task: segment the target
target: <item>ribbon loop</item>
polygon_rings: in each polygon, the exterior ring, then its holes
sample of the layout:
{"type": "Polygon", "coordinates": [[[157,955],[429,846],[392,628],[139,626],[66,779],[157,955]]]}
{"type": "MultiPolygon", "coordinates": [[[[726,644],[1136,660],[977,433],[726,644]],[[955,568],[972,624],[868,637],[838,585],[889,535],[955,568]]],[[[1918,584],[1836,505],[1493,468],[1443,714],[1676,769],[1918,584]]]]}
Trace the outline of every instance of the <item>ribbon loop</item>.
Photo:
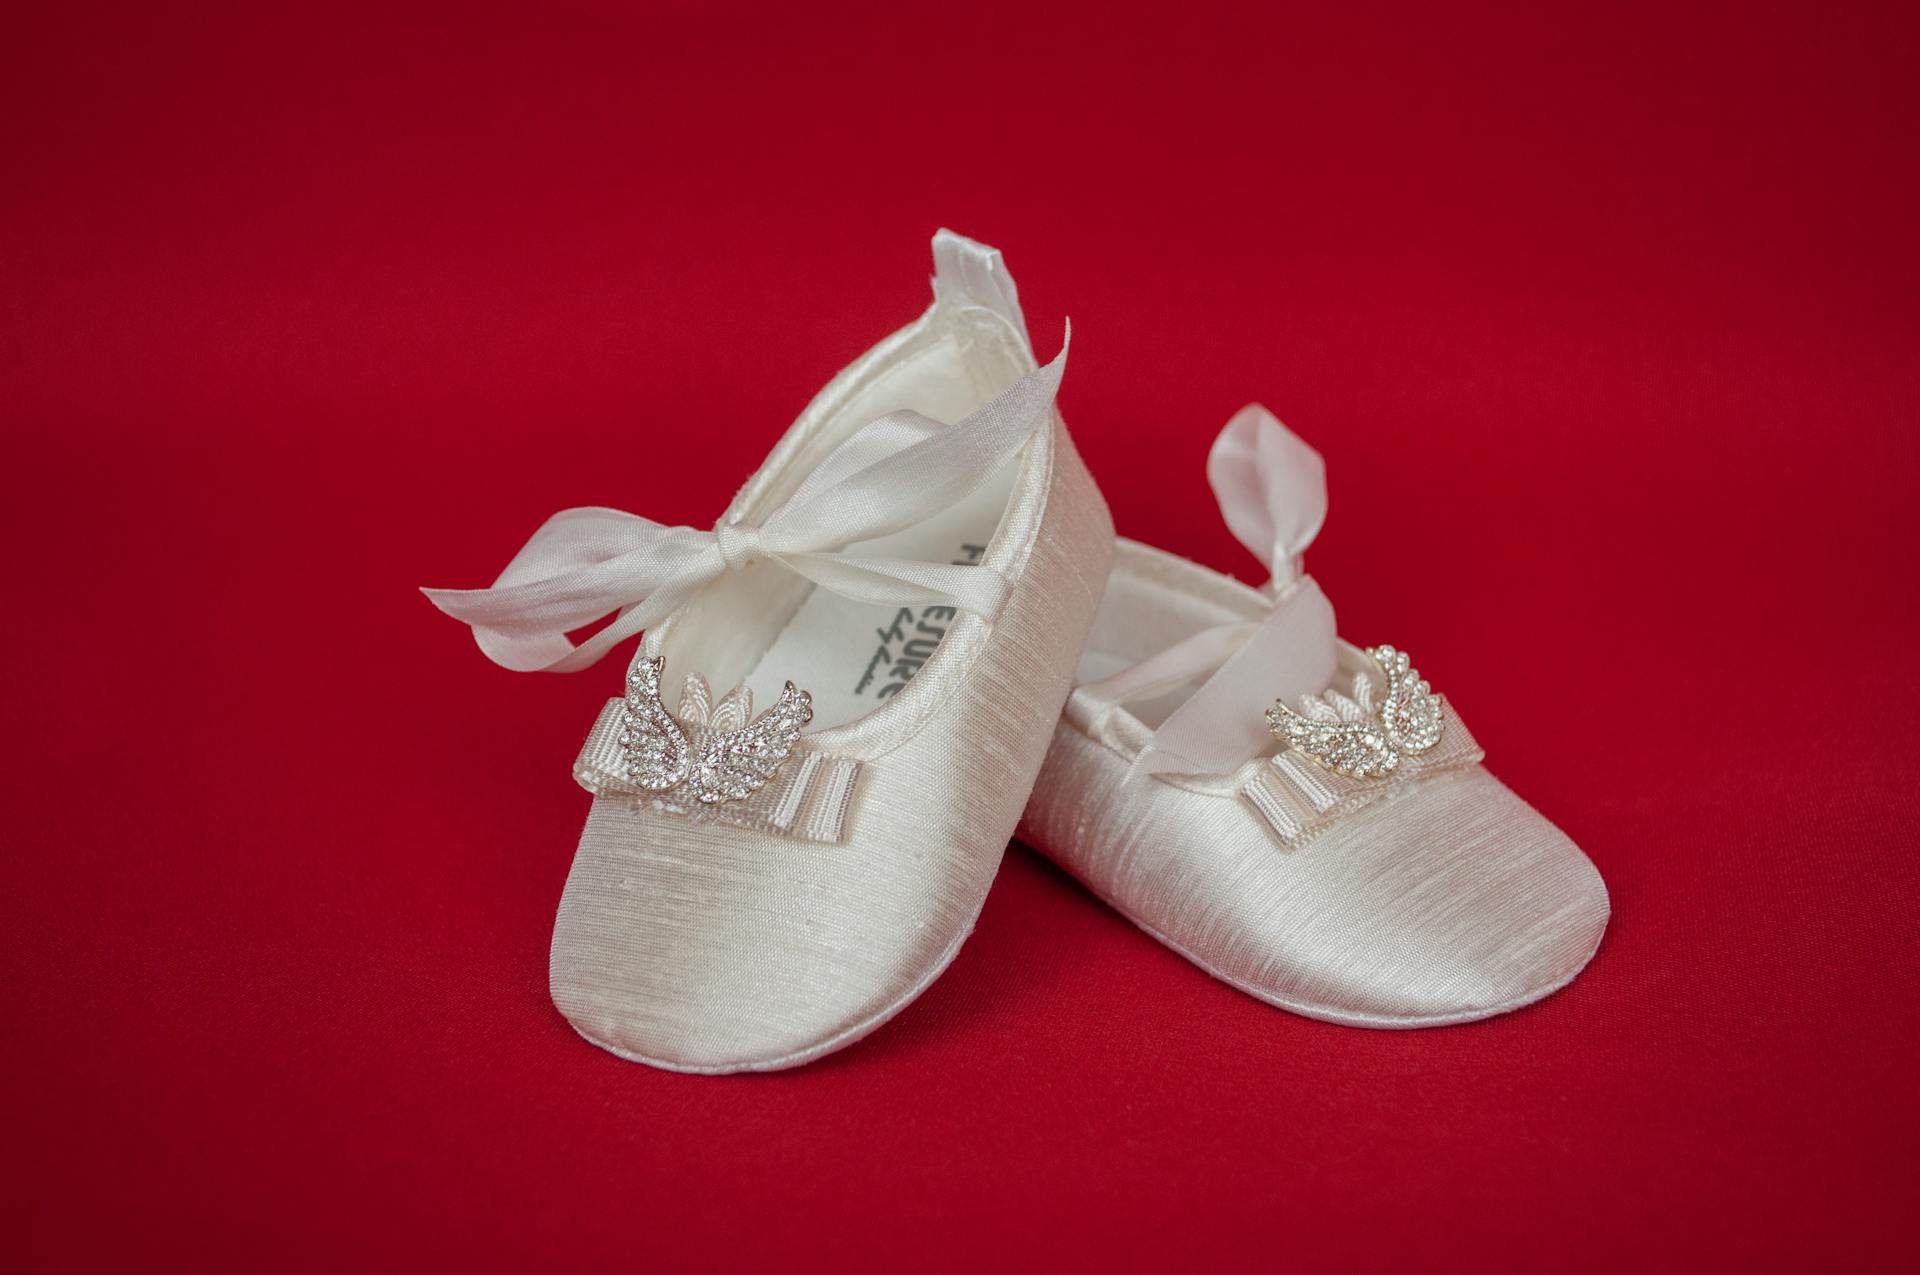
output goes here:
{"type": "Polygon", "coordinates": [[[516,671],[574,671],[591,665],[624,639],[653,626],[722,574],[757,560],[773,561],[834,592],[864,602],[912,604],[944,602],[995,621],[1011,585],[992,567],[870,557],[846,552],[844,547],[892,535],[959,501],[999,471],[1050,423],[1068,352],[1067,341],[1052,362],[1026,375],[973,414],[950,426],[904,410],[871,421],[831,450],[788,501],[755,525],[723,518],[710,532],[663,524],[604,507],[569,509],[553,516],[533,535],[489,589],[424,589],[436,607],[473,628],[478,645],[491,660],[516,671]],[[566,634],[617,611],[615,620],[577,647],[566,634]]]}
{"type": "Polygon", "coordinates": [[[1233,535],[1269,569],[1275,591],[1301,575],[1299,561],[1325,521],[1327,502],[1324,462],[1317,452],[1259,404],[1249,404],[1234,415],[1218,436],[1208,456],[1207,474],[1225,522],[1233,535]]]}

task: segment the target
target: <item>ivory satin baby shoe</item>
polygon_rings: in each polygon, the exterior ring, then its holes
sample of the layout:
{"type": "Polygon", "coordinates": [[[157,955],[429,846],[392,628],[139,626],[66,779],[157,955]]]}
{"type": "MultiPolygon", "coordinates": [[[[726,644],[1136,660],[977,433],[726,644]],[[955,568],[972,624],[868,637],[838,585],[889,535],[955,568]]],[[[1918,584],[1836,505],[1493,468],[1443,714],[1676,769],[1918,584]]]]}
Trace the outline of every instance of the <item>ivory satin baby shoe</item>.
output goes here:
{"type": "Polygon", "coordinates": [[[570,671],[590,666],[623,638],[645,631],[622,688],[594,722],[573,774],[594,797],[557,914],[549,966],[553,1002],[582,1036],[622,1057],[673,1070],[708,1073],[793,1067],[854,1041],[900,1011],[946,967],[971,929],[1046,751],[1112,559],[1114,537],[1106,508],[1053,406],[1067,354],[1036,368],[1013,282],[996,252],[943,230],[934,240],[934,305],[852,364],[812,402],[710,531],[666,526],[610,509],[569,509],[546,522],[488,590],[428,590],[439,608],[472,626],[484,653],[510,669],[570,671]],[[565,635],[617,610],[616,620],[577,647],[565,635]]]}
{"type": "Polygon", "coordinates": [[[1386,645],[1360,649],[1337,639],[1330,603],[1301,568],[1300,556],[1319,529],[1327,506],[1321,457],[1255,405],[1230,421],[1211,450],[1207,472],[1230,529],[1274,574],[1261,591],[1151,547],[1123,539],[1072,693],[1018,833],[1142,928],[1216,977],[1266,1002],[1307,1016],[1360,1027],[1418,1027],[1467,1022],[1524,1006],[1567,984],[1596,952],[1610,909],[1599,873],[1567,837],[1491,775],[1454,705],[1432,690],[1406,652],[1386,645]]]}

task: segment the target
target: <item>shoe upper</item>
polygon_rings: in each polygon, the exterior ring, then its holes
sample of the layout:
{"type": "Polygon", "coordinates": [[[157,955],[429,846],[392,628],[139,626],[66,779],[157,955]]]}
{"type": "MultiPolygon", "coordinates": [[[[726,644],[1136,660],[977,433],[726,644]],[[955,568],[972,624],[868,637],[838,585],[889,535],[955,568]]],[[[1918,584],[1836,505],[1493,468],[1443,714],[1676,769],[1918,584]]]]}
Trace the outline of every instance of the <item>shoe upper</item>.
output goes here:
{"type": "Polygon", "coordinates": [[[906,1004],[942,970],[971,928],[1042,760],[1112,559],[1112,524],[1052,402],[1064,358],[1036,369],[1013,283],[996,252],[944,231],[935,240],[935,304],[857,360],[820,392],[708,533],[599,521],[592,548],[569,556],[570,576],[507,575],[491,594],[530,587],[545,591],[504,619],[475,595],[433,595],[498,647],[545,668],[579,660],[582,647],[536,646],[516,627],[530,608],[601,585],[601,574],[622,570],[674,605],[622,597],[620,625],[646,628],[621,698],[609,702],[574,767],[595,795],[557,913],[549,963],[552,998],[578,1032],[620,1055],[672,1069],[713,1072],[793,1066],[859,1038],[906,1004]]]}
{"type": "Polygon", "coordinates": [[[1208,470],[1235,534],[1275,569],[1275,580],[1258,590],[1162,551],[1124,539],[1069,702],[1019,831],[1022,839],[1049,854],[1132,920],[1218,977],[1280,1007],[1335,1022],[1378,1027],[1437,1025],[1486,1017],[1536,1000],[1568,982],[1595,952],[1610,912],[1602,878],[1568,838],[1489,773],[1456,708],[1427,685],[1402,651],[1356,648],[1335,637],[1332,608],[1300,568],[1300,555],[1321,524],[1325,494],[1319,457],[1257,406],[1238,415],[1217,442],[1208,470]]]}

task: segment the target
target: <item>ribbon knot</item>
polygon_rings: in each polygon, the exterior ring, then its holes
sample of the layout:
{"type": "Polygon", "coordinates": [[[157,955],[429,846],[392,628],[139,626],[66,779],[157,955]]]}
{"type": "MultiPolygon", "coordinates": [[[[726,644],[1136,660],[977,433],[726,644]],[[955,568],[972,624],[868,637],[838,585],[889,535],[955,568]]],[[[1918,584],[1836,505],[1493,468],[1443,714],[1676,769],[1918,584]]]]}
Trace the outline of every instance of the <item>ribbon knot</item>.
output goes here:
{"type": "Polygon", "coordinates": [[[590,666],[624,639],[653,626],[723,574],[757,560],[773,561],[823,587],[857,601],[890,605],[947,604],[995,621],[1012,586],[1004,575],[987,566],[877,557],[848,551],[847,547],[886,538],[958,502],[1005,465],[1054,418],[1052,408],[1068,355],[1065,342],[1059,354],[958,423],[946,425],[909,410],[891,413],[862,426],[825,455],[788,498],[756,524],[722,517],[710,531],[663,524],[615,509],[564,509],[539,528],[489,589],[423,589],[439,609],[472,627],[480,649],[493,661],[516,671],[573,671],[590,666]],[[567,635],[617,611],[617,618],[577,646],[567,635]]]}
{"type": "Polygon", "coordinates": [[[726,567],[737,570],[751,562],[766,556],[761,528],[752,524],[728,521],[725,517],[714,525],[713,532],[717,549],[726,567]]]}

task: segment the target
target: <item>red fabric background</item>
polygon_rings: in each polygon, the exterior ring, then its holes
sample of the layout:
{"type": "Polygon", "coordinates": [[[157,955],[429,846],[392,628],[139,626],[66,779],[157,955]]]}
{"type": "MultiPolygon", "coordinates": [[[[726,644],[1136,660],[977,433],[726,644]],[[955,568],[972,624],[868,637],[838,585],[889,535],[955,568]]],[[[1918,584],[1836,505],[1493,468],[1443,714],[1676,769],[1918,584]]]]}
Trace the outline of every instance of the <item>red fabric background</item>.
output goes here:
{"type": "Polygon", "coordinates": [[[4,786],[8,1265],[70,1270],[137,1261],[227,1269],[562,1265],[604,1268],[1354,1267],[1615,1269],[1893,1264],[1911,1252],[1916,1004],[1916,325],[1915,30],[1888,6],[1425,6],[1052,12],[1021,4],[939,16],[881,3],[820,15],[576,5],[262,16],[270,6],[15,10],[0,45],[0,412],[4,412],[4,786]],[[1005,248],[1044,346],[1076,320],[1065,410],[1125,532],[1251,576],[1212,508],[1201,465],[1212,432],[1249,397],[1268,403],[1329,459],[1333,514],[1311,560],[1352,637],[1405,643],[1467,712],[1497,771],[1585,846],[1613,888],[1613,928],[1585,977],[1541,1006],[1480,1025],[1405,1034],[1340,1029],[1276,1012],[1205,978],[1017,846],[952,971],[895,1023],[829,1061],[773,1077],[691,1079],[623,1063],[576,1040],[545,997],[546,940],[585,804],[566,768],[615,668],[566,679],[502,673],[411,590],[486,580],[552,509],[597,502],[704,524],[826,376],[925,304],[928,234],[943,222],[1005,248]]]}

